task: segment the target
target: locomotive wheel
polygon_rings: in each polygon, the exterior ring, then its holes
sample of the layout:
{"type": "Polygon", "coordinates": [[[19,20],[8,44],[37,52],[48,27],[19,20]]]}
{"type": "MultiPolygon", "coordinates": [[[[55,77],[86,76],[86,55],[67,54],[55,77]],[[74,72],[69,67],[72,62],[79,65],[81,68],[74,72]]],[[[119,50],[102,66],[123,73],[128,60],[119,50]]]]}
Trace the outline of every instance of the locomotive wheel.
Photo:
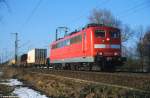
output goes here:
{"type": "Polygon", "coordinates": [[[102,62],[101,65],[101,71],[105,71],[106,69],[105,65],[107,64],[104,62],[102,62]]]}
{"type": "Polygon", "coordinates": [[[93,65],[91,64],[89,64],[89,71],[92,71],[93,65]]]}
{"type": "Polygon", "coordinates": [[[110,63],[111,62],[101,61],[103,62],[98,62],[97,61],[96,66],[100,67],[95,69],[98,69],[98,71],[107,72],[111,72],[115,71],[115,67],[114,64],[110,63]]]}
{"type": "Polygon", "coordinates": [[[71,70],[78,70],[78,65],[76,64],[70,64],[71,68],[71,70]]]}
{"type": "Polygon", "coordinates": [[[65,65],[64,69],[67,70],[71,70],[71,67],[69,63],[65,64],[65,65]]]}
{"type": "Polygon", "coordinates": [[[60,64],[53,64],[53,68],[56,70],[62,69],[62,65],[60,64]]]}

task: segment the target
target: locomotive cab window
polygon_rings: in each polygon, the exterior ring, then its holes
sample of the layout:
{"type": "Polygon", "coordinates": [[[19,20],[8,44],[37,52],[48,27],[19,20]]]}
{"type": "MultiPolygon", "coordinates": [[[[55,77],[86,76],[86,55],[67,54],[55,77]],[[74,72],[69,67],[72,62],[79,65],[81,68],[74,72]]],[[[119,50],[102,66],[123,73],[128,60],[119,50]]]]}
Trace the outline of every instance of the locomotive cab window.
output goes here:
{"type": "Polygon", "coordinates": [[[96,30],[95,33],[95,37],[99,37],[104,38],[105,36],[105,31],[103,30],[96,30]]]}
{"type": "Polygon", "coordinates": [[[120,38],[120,32],[116,31],[110,31],[110,37],[113,38],[120,38]]]}

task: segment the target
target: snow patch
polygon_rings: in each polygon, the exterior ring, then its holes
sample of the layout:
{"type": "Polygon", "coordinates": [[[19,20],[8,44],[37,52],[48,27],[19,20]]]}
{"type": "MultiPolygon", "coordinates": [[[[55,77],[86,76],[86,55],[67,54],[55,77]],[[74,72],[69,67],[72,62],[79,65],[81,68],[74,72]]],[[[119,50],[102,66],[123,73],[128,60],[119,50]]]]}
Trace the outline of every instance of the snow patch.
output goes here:
{"type": "Polygon", "coordinates": [[[34,90],[27,87],[22,87],[23,85],[24,84],[16,79],[8,79],[10,80],[6,80],[8,81],[4,83],[0,83],[1,84],[3,84],[11,86],[18,86],[18,85],[21,87],[15,87],[15,91],[14,89],[13,94],[17,94],[15,95],[19,96],[19,98],[49,98],[45,95],[41,95],[40,92],[38,92],[34,90]]]}
{"type": "Polygon", "coordinates": [[[22,87],[20,88],[16,88],[13,93],[17,95],[21,98],[49,98],[44,95],[42,95],[38,92],[28,88],[29,87],[22,87]]]}
{"type": "Polygon", "coordinates": [[[23,85],[24,84],[16,79],[11,79],[7,80],[7,82],[3,83],[0,84],[5,84],[11,86],[23,85]]]}

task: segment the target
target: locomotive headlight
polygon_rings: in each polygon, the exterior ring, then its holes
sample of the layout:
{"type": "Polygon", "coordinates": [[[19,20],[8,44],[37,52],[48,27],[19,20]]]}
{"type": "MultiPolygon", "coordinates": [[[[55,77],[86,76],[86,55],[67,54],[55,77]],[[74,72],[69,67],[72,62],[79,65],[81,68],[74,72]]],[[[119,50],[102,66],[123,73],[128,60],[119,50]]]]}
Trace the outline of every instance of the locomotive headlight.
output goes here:
{"type": "Polygon", "coordinates": [[[116,52],[115,51],[114,56],[117,56],[119,54],[116,52]]]}
{"type": "Polygon", "coordinates": [[[110,38],[106,38],[107,41],[110,41],[110,38]]]}
{"type": "Polygon", "coordinates": [[[102,56],[104,54],[101,52],[97,53],[102,56]]]}

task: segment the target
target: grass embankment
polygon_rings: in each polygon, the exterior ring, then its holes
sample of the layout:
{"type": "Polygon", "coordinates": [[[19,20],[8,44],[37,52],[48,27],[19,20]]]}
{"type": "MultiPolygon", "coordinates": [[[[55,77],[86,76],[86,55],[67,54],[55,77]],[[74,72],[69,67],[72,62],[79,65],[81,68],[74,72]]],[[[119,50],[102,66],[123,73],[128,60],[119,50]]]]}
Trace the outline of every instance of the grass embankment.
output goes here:
{"type": "Polygon", "coordinates": [[[150,91],[150,74],[146,73],[145,74],[137,73],[114,73],[98,72],[93,72],[77,71],[63,71],[62,69],[62,71],[42,69],[26,69],[31,71],[34,72],[46,74],[52,74],[58,76],[68,77],[78,79],[84,80],[97,82],[103,84],[105,83],[106,84],[119,86],[137,89],[148,91],[150,91]]]}
{"type": "MultiPolygon", "coordinates": [[[[4,74],[0,74],[0,97],[1,98],[1,96],[7,96],[12,95],[13,90],[14,92],[14,87],[6,85],[7,84],[1,84],[1,83],[5,83],[8,78],[8,76],[7,78],[4,74]]],[[[0,68],[1,69],[0,72],[4,71],[0,68]]]]}
{"type": "Polygon", "coordinates": [[[24,82],[30,86],[34,87],[34,88],[39,90],[45,93],[45,94],[54,98],[127,98],[125,97],[135,98],[135,96],[138,96],[140,98],[150,98],[150,96],[150,95],[147,94],[149,97],[145,97],[146,94],[138,91],[133,91],[132,89],[128,89],[117,87],[104,85],[90,82],[79,79],[65,78],[67,77],[58,76],[50,74],[46,74],[34,73],[26,70],[26,71],[22,69],[7,68],[9,69],[5,70],[5,76],[11,77],[15,77],[14,76],[19,79],[24,81],[24,82]]]}
{"type": "Polygon", "coordinates": [[[7,96],[11,95],[12,91],[13,93],[14,88],[10,86],[8,86],[4,84],[0,84],[0,96],[7,96]]]}

